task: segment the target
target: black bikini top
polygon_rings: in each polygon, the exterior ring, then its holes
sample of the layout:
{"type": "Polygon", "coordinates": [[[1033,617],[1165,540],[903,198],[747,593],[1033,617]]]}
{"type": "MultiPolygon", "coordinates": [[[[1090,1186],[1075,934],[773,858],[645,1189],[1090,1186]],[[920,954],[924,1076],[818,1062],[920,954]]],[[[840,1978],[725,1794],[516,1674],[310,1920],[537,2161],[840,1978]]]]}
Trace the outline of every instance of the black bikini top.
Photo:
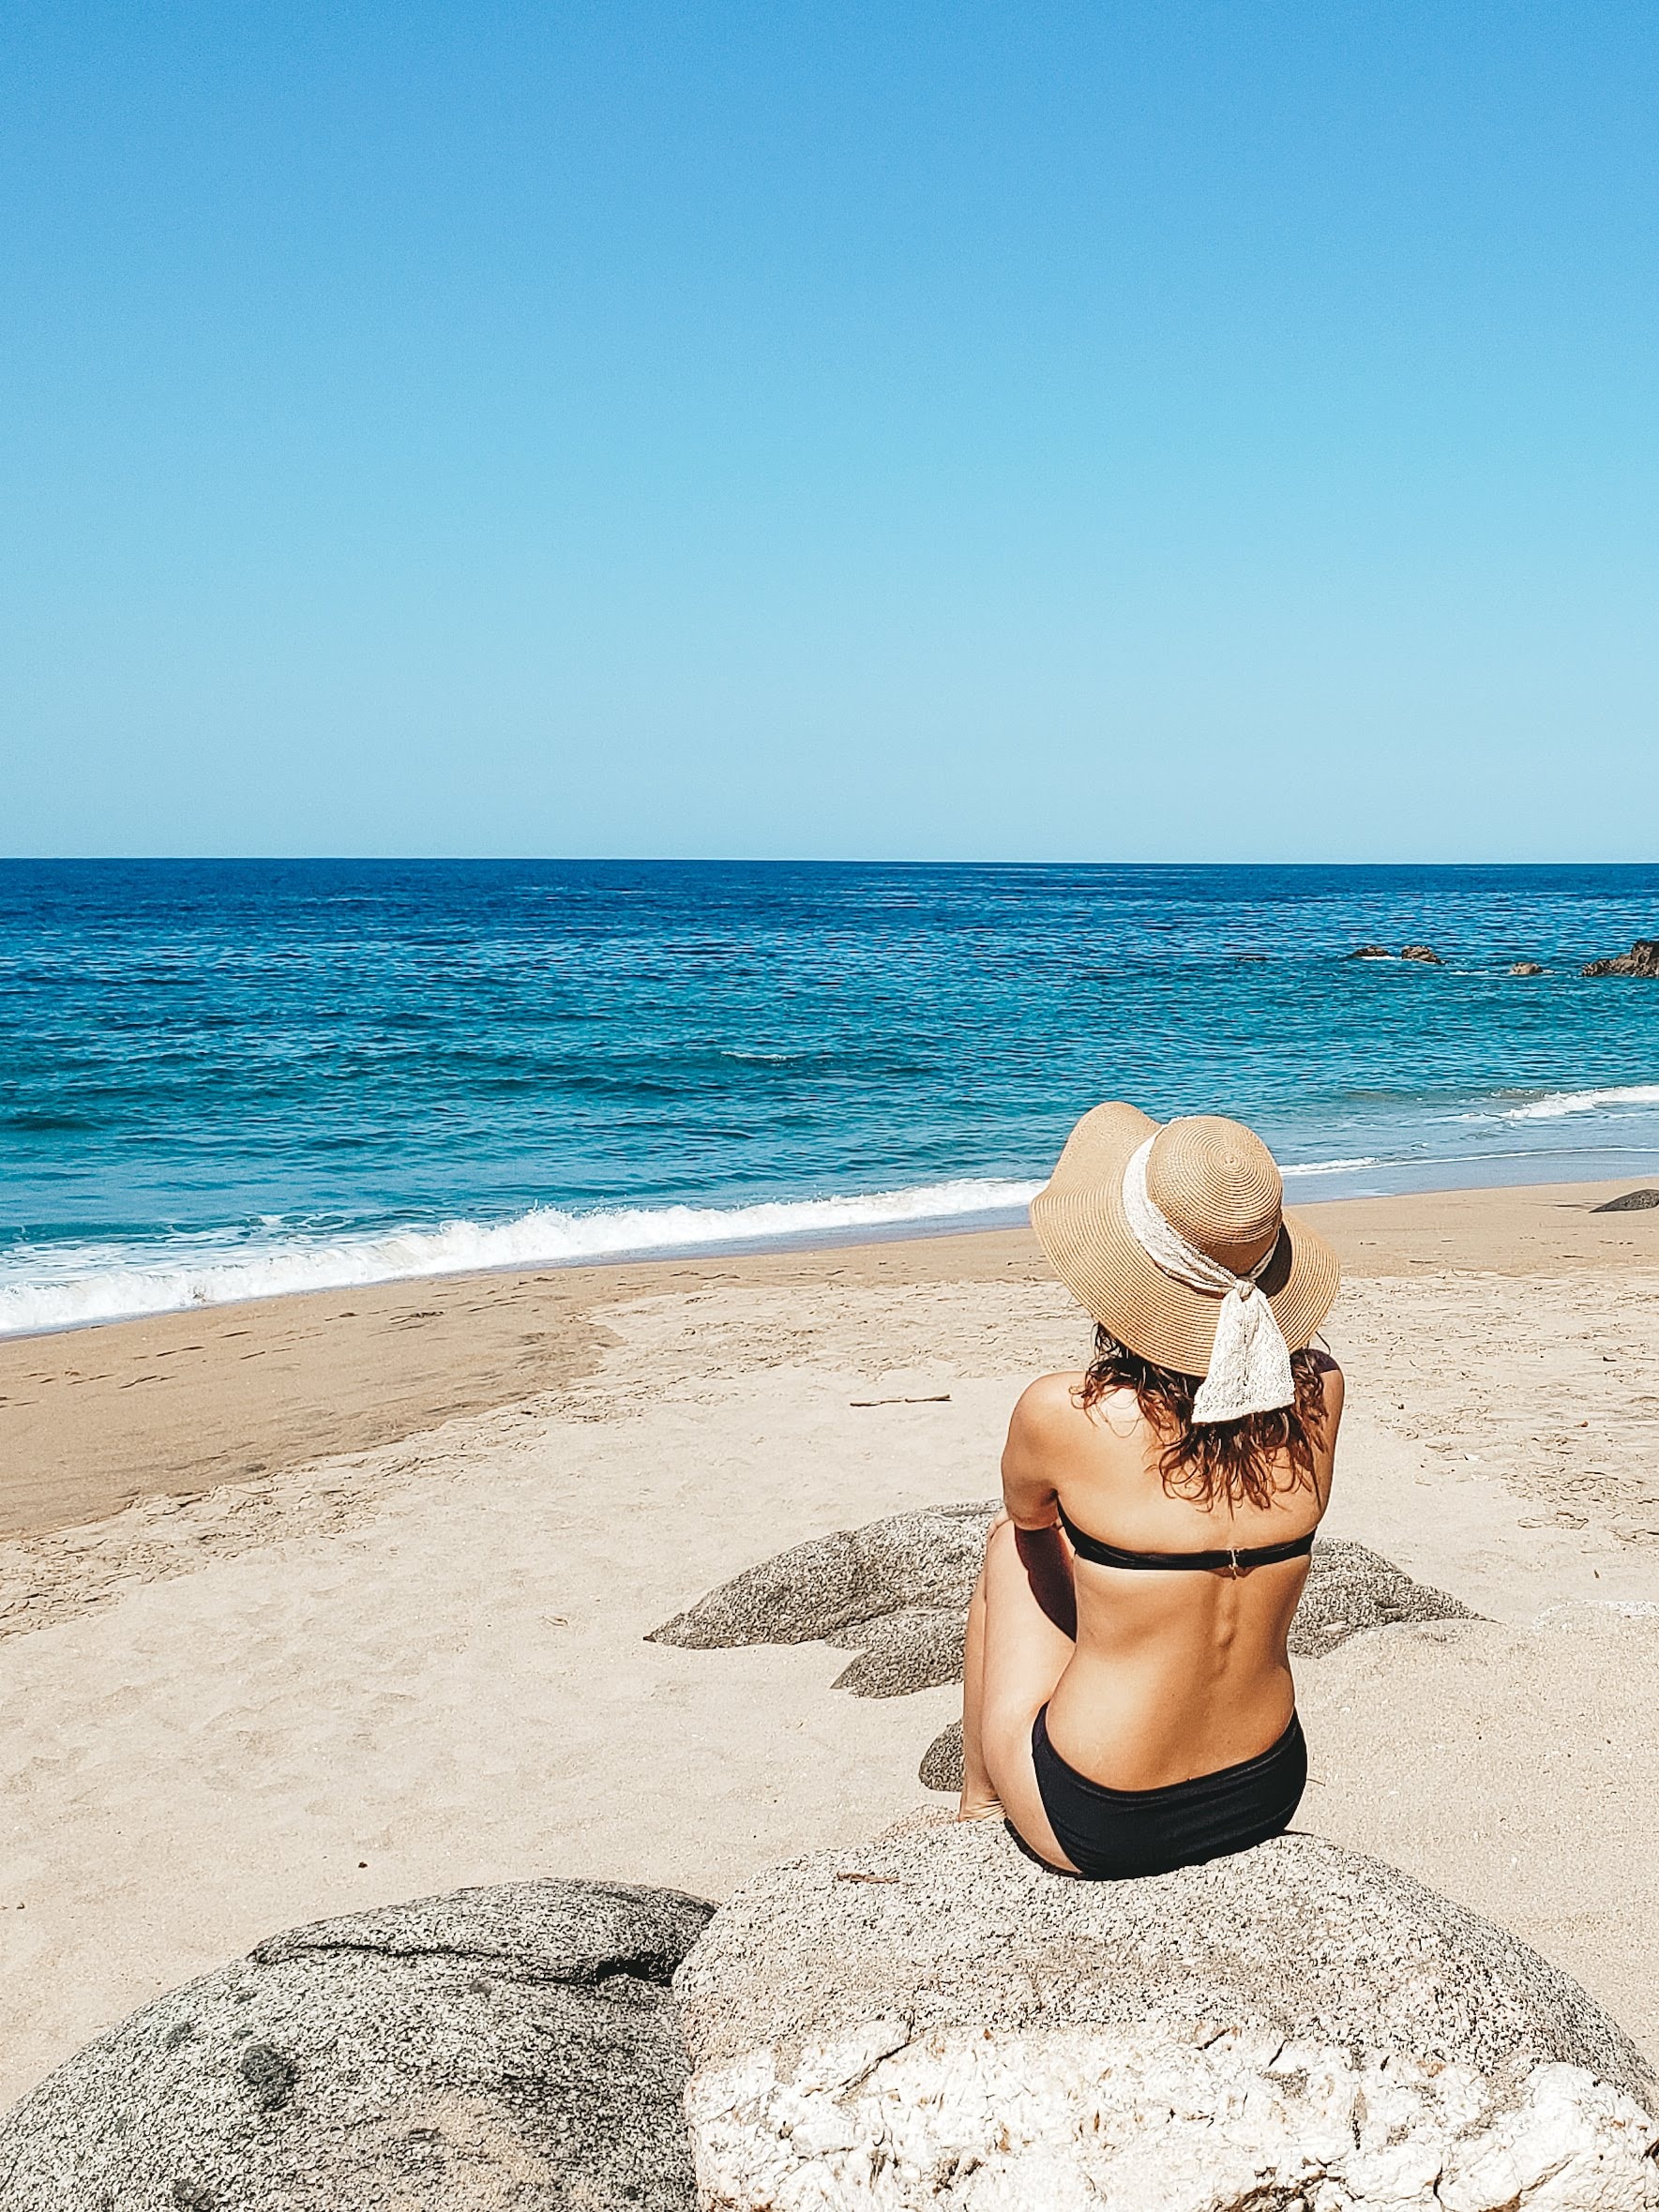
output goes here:
{"type": "Polygon", "coordinates": [[[1312,1555],[1314,1532],[1283,1542],[1264,1546],[1169,1553],[1134,1551],[1109,1544],[1078,1528],[1060,1505],[1060,1518],[1077,1555],[1093,1563],[1118,1568],[1156,1571],[1228,1571],[1238,1574],[1250,1568],[1273,1564],[1312,1555]]]}

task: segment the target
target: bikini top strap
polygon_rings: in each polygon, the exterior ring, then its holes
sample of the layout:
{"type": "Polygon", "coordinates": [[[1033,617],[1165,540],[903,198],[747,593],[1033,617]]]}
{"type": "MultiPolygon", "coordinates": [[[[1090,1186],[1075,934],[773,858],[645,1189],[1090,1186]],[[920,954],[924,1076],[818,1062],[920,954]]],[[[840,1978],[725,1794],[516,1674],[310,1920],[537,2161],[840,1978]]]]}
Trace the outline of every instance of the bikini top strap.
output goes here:
{"type": "Polygon", "coordinates": [[[1097,1564],[1131,1570],[1157,1571],[1229,1572],[1237,1576],[1251,1567],[1270,1565],[1311,1554],[1315,1532],[1271,1545],[1241,1548],[1233,1545],[1219,1549],[1176,1553],[1141,1552],[1109,1544],[1078,1527],[1057,1501],[1060,1518],[1077,1556],[1097,1564]]]}

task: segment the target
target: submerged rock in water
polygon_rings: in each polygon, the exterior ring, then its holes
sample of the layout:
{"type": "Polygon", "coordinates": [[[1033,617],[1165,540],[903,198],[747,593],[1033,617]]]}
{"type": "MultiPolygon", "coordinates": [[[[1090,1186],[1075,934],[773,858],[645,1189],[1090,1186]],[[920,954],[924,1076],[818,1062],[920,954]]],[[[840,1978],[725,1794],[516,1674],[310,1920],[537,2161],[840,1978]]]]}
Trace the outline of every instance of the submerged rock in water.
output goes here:
{"type": "Polygon", "coordinates": [[[1401,950],[1400,956],[1403,960],[1425,964],[1440,965],[1443,964],[1441,957],[1435,950],[1425,944],[1416,943],[1405,945],[1401,950]]]}
{"type": "Polygon", "coordinates": [[[1529,977],[1540,975],[1546,971],[1541,963],[1530,960],[1524,960],[1513,964],[1508,971],[1509,975],[1516,977],[1529,977]]]}
{"type": "Polygon", "coordinates": [[[550,1879],[465,1890],[301,1928],[150,2005],[64,2063],[0,2123],[0,2203],[10,2212],[477,2212],[499,2204],[530,2212],[693,2212],[696,2202],[680,2101],[687,2070],[668,1982],[713,1907],[674,1891],[550,1879]]]}
{"type": "Polygon", "coordinates": [[[1152,1880],[1088,1883],[1055,1874],[1018,1850],[998,1823],[941,1823],[769,1870],[722,1905],[674,1979],[694,2073],[686,2098],[702,2204],[739,2212],[786,2205],[1081,2207],[1095,2204],[1161,2212],[1263,2212],[1270,2206],[1375,2212],[1431,2204],[1466,2212],[1629,2212],[1659,2203],[1653,2081],[1639,2053],[1581,1989],[1515,1938],[1382,1863],[1304,1835],[1152,1880]]]}
{"type": "Polygon", "coordinates": [[[1366,943],[1356,948],[1345,957],[1353,960],[1376,960],[1393,958],[1393,955],[1389,948],[1375,943],[1366,943]]]}
{"type": "Polygon", "coordinates": [[[1659,940],[1636,940],[1627,953],[1590,963],[1581,969],[1583,977],[1619,976],[1659,979],[1659,940]]]}

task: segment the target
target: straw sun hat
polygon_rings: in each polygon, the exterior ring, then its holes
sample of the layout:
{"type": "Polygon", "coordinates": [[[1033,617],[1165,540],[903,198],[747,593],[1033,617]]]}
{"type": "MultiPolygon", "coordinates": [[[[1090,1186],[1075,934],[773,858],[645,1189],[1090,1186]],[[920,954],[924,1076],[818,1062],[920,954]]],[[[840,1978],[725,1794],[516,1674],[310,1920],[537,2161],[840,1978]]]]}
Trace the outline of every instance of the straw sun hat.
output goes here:
{"type": "Polygon", "coordinates": [[[1283,1211],[1281,1175],[1268,1148],[1254,1132],[1237,1121],[1203,1115],[1159,1124],[1126,1103],[1095,1106],[1073,1129],[1048,1183],[1031,1203],[1031,1224],[1059,1276],[1093,1317],[1133,1353],[1187,1375],[1209,1377],[1194,1417],[1218,1421],[1289,1401],[1273,1392],[1289,1385],[1289,1352],[1305,1347],[1335,1301],[1340,1267],[1329,1246],[1305,1223],[1283,1211]]]}

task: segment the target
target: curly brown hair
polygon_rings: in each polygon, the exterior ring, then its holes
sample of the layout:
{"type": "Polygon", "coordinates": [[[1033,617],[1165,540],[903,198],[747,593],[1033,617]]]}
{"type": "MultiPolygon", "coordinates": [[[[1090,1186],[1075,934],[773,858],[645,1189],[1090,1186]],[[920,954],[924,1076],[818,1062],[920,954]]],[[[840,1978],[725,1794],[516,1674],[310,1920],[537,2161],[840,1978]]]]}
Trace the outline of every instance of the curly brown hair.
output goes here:
{"type": "Polygon", "coordinates": [[[1085,1411],[1112,1392],[1126,1387],[1135,1392],[1141,1413],[1165,1441],[1158,1464],[1164,1489],[1169,1495],[1209,1507],[1223,1499],[1266,1509],[1277,1497],[1305,1487],[1317,1492],[1314,1448],[1323,1437],[1325,1412],[1321,1375],[1329,1361],[1310,1347],[1290,1355],[1295,1396],[1292,1406],[1228,1422],[1193,1424],[1193,1402],[1202,1378],[1157,1364],[1129,1350],[1105,1328],[1096,1326],[1094,1356],[1074,1395],[1085,1411]]]}

